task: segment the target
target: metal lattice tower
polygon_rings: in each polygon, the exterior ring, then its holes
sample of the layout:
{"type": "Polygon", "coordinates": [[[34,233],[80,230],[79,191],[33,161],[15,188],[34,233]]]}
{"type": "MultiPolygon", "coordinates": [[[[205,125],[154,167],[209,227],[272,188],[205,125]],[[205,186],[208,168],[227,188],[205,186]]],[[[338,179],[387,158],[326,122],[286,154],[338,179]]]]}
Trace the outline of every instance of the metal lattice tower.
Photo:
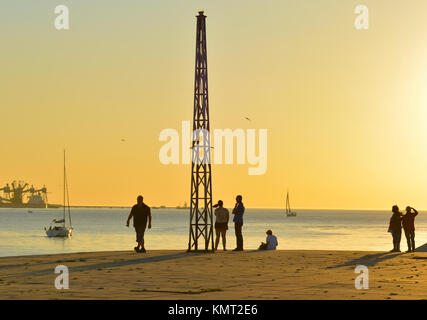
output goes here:
{"type": "Polygon", "coordinates": [[[206,45],[206,17],[202,10],[197,17],[196,47],[195,70],[194,104],[193,121],[192,162],[191,184],[190,227],[188,251],[206,250],[214,250],[213,235],[212,196],[211,158],[209,110],[208,91],[207,50],[206,45]],[[199,247],[199,239],[201,243],[199,247]]]}

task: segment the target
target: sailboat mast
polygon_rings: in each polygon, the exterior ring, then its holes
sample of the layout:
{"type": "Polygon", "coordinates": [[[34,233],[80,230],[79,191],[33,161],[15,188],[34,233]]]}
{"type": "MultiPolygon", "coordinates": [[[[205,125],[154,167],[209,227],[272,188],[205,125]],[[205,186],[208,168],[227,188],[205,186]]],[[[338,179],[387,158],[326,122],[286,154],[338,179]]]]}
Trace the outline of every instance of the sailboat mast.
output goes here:
{"type": "Polygon", "coordinates": [[[68,210],[68,215],[69,219],[70,227],[72,226],[70,208],[69,193],[68,186],[68,182],[66,172],[66,158],[65,149],[64,151],[64,200],[63,198],[64,203],[63,205],[64,211],[63,213],[64,225],[65,228],[65,220],[66,210],[68,210]],[[67,205],[67,209],[66,207],[67,205]]]}
{"type": "Polygon", "coordinates": [[[291,214],[290,202],[289,197],[289,191],[287,191],[286,200],[286,213],[287,215],[291,214]]]}
{"type": "Polygon", "coordinates": [[[66,202],[66,171],[65,162],[66,152],[64,148],[64,175],[63,180],[64,178],[63,191],[63,225],[65,229],[65,220],[66,206],[65,208],[66,202]]]}
{"type": "Polygon", "coordinates": [[[72,227],[71,215],[70,208],[69,192],[68,185],[68,180],[66,176],[66,186],[67,203],[68,212],[69,220],[70,227],[72,227]]]}

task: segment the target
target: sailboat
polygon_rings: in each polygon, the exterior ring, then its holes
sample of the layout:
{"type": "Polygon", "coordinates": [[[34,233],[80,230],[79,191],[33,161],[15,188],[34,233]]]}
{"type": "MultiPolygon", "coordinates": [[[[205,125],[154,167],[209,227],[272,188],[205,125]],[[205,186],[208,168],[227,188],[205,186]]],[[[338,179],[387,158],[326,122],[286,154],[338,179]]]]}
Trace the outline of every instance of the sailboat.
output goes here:
{"type": "Polygon", "coordinates": [[[289,198],[289,192],[287,192],[286,201],[286,208],[285,210],[287,217],[294,217],[296,216],[296,212],[292,211],[291,210],[289,198]]]}
{"type": "Polygon", "coordinates": [[[64,175],[63,198],[63,218],[58,220],[53,218],[50,228],[45,227],[45,230],[48,237],[70,237],[72,234],[72,229],[73,231],[71,220],[71,215],[69,199],[68,185],[66,171],[66,165],[65,158],[66,160],[65,149],[64,152],[64,175]],[[68,217],[69,227],[66,226],[66,214],[68,211],[68,217]]]}

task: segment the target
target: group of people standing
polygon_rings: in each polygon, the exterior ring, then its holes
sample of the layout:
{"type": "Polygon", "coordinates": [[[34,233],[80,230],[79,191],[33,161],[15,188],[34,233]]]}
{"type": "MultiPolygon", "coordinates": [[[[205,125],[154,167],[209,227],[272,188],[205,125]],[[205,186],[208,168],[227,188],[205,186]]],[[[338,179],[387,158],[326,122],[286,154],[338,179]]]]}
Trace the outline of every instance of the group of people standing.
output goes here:
{"type": "Polygon", "coordinates": [[[404,229],[406,239],[407,239],[408,250],[405,252],[415,252],[415,218],[418,214],[418,211],[412,207],[408,206],[406,208],[406,213],[402,214],[399,209],[397,205],[392,206],[392,216],[390,219],[388,232],[391,232],[393,240],[393,248],[390,252],[401,252],[400,247],[402,228],[404,229]]]}
{"type": "MultiPolygon", "coordinates": [[[[215,250],[217,250],[219,243],[221,237],[224,251],[227,251],[226,246],[226,233],[228,229],[229,215],[229,210],[223,207],[223,202],[224,201],[220,200],[212,207],[216,208],[214,212],[215,217],[215,229],[216,235],[215,246],[215,250]]],[[[242,196],[238,195],[236,198],[236,203],[232,213],[234,215],[233,220],[235,228],[236,242],[236,248],[232,251],[243,251],[243,237],[242,233],[243,221],[243,217],[245,210],[242,200],[242,196]]]]}
{"type": "MultiPolygon", "coordinates": [[[[137,203],[132,208],[127,220],[126,225],[128,228],[131,219],[133,219],[133,224],[135,229],[137,246],[133,249],[138,253],[145,253],[146,251],[144,244],[144,234],[148,224],[148,229],[150,229],[152,220],[150,207],[145,204],[142,196],[137,196],[137,203]]],[[[222,239],[223,248],[226,252],[226,233],[228,229],[229,216],[230,216],[228,209],[224,208],[222,200],[219,200],[217,204],[213,206],[215,209],[214,213],[216,218],[215,223],[216,238],[215,243],[215,250],[217,250],[219,243],[221,237],[222,239]]],[[[245,210],[242,200],[242,196],[238,195],[236,198],[236,203],[232,212],[236,238],[236,248],[232,251],[243,251],[243,237],[242,233],[243,221],[243,217],[245,210]]],[[[278,245],[276,237],[272,235],[272,230],[267,230],[267,242],[263,248],[269,250],[275,250],[277,245],[278,245]]]]}

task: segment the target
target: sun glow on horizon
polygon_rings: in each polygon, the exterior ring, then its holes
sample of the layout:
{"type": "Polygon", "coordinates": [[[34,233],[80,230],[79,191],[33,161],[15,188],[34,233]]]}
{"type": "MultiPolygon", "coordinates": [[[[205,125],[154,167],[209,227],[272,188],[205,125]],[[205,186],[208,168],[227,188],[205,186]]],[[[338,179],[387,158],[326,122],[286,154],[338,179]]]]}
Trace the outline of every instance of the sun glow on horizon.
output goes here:
{"type": "Polygon", "coordinates": [[[409,4],[393,1],[368,3],[372,19],[368,30],[360,31],[354,29],[354,8],[358,1],[307,1],[303,7],[299,1],[246,1],[243,14],[242,3],[235,0],[202,1],[190,0],[180,4],[173,0],[136,2],[125,0],[119,8],[111,1],[70,1],[70,31],[57,31],[53,26],[55,2],[50,0],[36,5],[27,0],[0,5],[0,32],[4,41],[1,63],[2,146],[0,188],[14,180],[23,180],[37,186],[47,185],[50,203],[62,203],[62,150],[66,148],[71,205],[131,205],[138,194],[143,194],[151,206],[177,206],[190,201],[190,165],[162,165],[159,160],[159,133],[167,127],[180,131],[181,121],[192,119],[194,82],[195,16],[202,7],[207,17],[209,88],[211,125],[213,129],[268,129],[268,166],[265,175],[248,176],[249,164],[213,165],[213,198],[224,200],[228,207],[232,206],[236,194],[244,194],[244,204],[250,208],[282,208],[289,188],[292,208],[390,208],[394,203],[426,208],[427,164],[427,40],[426,1],[415,0],[409,4]]]}

